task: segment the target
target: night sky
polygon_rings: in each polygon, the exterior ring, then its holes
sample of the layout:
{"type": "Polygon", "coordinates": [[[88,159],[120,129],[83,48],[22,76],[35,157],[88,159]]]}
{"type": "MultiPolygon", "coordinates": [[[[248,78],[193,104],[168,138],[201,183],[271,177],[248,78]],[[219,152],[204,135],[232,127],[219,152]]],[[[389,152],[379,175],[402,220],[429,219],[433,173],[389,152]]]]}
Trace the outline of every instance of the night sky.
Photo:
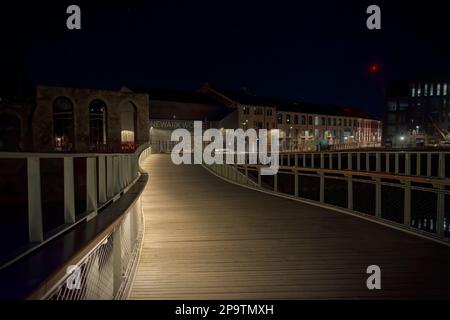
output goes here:
{"type": "Polygon", "coordinates": [[[24,83],[119,89],[121,85],[196,90],[204,81],[223,89],[237,89],[244,87],[255,94],[276,96],[312,102],[350,105],[379,117],[383,112],[383,88],[391,79],[450,78],[450,9],[447,1],[422,1],[416,4],[411,1],[269,1],[164,1],[107,1],[71,1],[44,1],[1,1],[1,92],[21,87],[24,83]],[[366,7],[371,4],[380,5],[382,12],[382,30],[372,32],[366,28],[366,7]],[[66,29],[66,7],[74,3],[81,7],[82,28],[79,32],[66,29]],[[377,62],[381,68],[377,75],[369,74],[368,66],[377,62]]]}

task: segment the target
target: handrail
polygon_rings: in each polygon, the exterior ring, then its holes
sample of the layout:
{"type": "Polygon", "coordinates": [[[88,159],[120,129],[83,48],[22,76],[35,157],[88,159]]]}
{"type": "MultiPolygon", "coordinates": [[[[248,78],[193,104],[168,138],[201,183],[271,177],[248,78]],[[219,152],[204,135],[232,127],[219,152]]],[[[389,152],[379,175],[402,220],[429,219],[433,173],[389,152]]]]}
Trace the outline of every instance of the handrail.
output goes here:
{"type": "MultiPolygon", "coordinates": [[[[21,262],[18,267],[24,272],[20,264],[35,264],[35,261],[43,261],[41,256],[52,255],[59,261],[53,269],[40,271],[43,275],[47,274],[44,281],[26,296],[30,299],[87,299],[91,298],[104,299],[122,298],[126,295],[129,288],[129,281],[133,274],[139,249],[143,234],[143,219],[141,209],[140,195],[147,181],[147,174],[138,174],[137,178],[127,187],[127,192],[122,194],[121,199],[107,208],[100,214],[67,232],[52,243],[50,247],[46,246],[29,257],[29,261],[21,262]],[[82,280],[80,289],[67,287],[68,281],[73,275],[67,268],[75,265],[84,270],[79,274],[82,280]],[[103,267],[107,266],[114,271],[108,282],[106,287],[101,286],[106,282],[92,280],[94,276],[105,277],[104,271],[99,271],[100,264],[103,267]],[[67,249],[75,251],[67,257],[67,249]],[[100,253],[103,253],[102,260],[98,260],[100,253]],[[83,238],[85,242],[78,243],[83,238]]],[[[135,154],[135,168],[151,153],[148,144],[144,144],[135,154]]],[[[5,272],[14,273],[10,269],[5,272]]],[[[43,270],[46,267],[40,266],[43,270]]]]}
{"type": "Polygon", "coordinates": [[[140,146],[134,154],[54,154],[32,153],[0,153],[0,158],[15,158],[27,160],[28,197],[29,237],[30,244],[9,258],[0,265],[0,271],[76,226],[95,217],[97,213],[116,201],[122,196],[138,181],[140,174],[138,159],[141,154],[149,145],[148,143],[140,146]],[[64,224],[47,236],[43,234],[43,217],[41,197],[41,187],[40,159],[56,158],[64,160],[64,224]],[[73,158],[86,158],[86,213],[75,215],[74,165],[73,158]]]}

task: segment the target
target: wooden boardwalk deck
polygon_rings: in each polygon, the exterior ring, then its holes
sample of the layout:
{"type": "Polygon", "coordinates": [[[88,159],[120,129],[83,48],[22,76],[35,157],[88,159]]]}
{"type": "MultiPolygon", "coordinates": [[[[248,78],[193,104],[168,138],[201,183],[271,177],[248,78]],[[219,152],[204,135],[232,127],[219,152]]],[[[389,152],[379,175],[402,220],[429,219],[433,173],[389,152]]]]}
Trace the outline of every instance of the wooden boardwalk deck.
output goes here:
{"type": "Polygon", "coordinates": [[[290,200],[264,194],[228,183],[216,177],[198,165],[174,166],[167,155],[152,155],[143,166],[149,171],[150,178],[143,195],[143,205],[145,217],[145,236],[141,256],[131,294],[131,299],[280,299],[323,298],[450,298],[450,248],[424,239],[340,213],[290,200]],[[373,264],[380,265],[382,273],[382,290],[369,291],[366,287],[366,267],[373,264]]]}

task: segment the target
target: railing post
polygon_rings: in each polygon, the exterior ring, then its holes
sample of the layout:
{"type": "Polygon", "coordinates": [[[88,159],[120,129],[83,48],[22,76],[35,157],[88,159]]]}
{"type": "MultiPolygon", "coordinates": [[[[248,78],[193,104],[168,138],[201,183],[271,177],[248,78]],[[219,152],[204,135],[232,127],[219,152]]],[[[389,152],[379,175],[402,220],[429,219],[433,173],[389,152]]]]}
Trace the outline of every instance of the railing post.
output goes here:
{"type": "Polygon", "coordinates": [[[389,173],[390,171],[390,153],[386,153],[386,173],[389,173]]]}
{"type": "Polygon", "coordinates": [[[28,220],[29,242],[43,242],[43,232],[42,209],[41,194],[40,171],[40,159],[37,157],[27,157],[27,173],[28,195],[28,220]]]}
{"type": "Polygon", "coordinates": [[[348,152],[350,153],[347,153],[347,164],[348,170],[352,170],[352,153],[348,152]]]}
{"type": "Polygon", "coordinates": [[[441,185],[438,187],[437,202],[437,218],[436,225],[437,235],[441,236],[445,236],[444,222],[445,220],[445,193],[444,195],[445,190],[445,186],[441,185]]]}
{"type": "Polygon", "coordinates": [[[75,202],[74,197],[75,199],[74,182],[74,164],[73,157],[64,157],[64,219],[65,223],[75,223],[75,202]]]}
{"type": "Polygon", "coordinates": [[[107,180],[107,195],[108,199],[112,198],[114,195],[115,191],[114,168],[114,157],[109,155],[107,156],[106,157],[107,180]]]}
{"type": "Polygon", "coordinates": [[[98,191],[99,199],[99,203],[104,203],[107,201],[106,192],[106,179],[105,156],[99,156],[98,159],[98,167],[99,173],[98,171],[99,183],[98,191]]]}
{"type": "Polygon", "coordinates": [[[289,168],[291,164],[290,163],[290,154],[287,154],[287,165],[289,168]]]}
{"type": "Polygon", "coordinates": [[[303,164],[303,168],[307,167],[306,166],[306,155],[307,154],[303,153],[303,159],[302,160],[303,164]]]}
{"type": "Polygon", "coordinates": [[[339,151],[338,156],[338,170],[341,170],[342,168],[341,161],[342,159],[341,158],[341,154],[339,151]]]}
{"type": "Polygon", "coordinates": [[[430,177],[431,177],[431,171],[432,173],[431,166],[431,153],[428,153],[427,156],[427,176],[430,177]]]}
{"type": "Polygon", "coordinates": [[[379,152],[377,152],[376,155],[376,170],[377,172],[381,172],[381,156],[379,152]]]}
{"type": "Polygon", "coordinates": [[[277,172],[274,176],[274,192],[278,192],[278,174],[277,172]]]}
{"type": "Polygon", "coordinates": [[[117,226],[113,234],[113,293],[115,297],[121,285],[122,281],[122,272],[121,241],[121,233],[120,226],[121,225],[117,226]]]}
{"type": "Polygon", "coordinates": [[[368,152],[366,152],[366,171],[370,172],[371,171],[370,168],[370,153],[368,152]]]}
{"type": "Polygon", "coordinates": [[[91,158],[86,158],[86,208],[87,212],[97,211],[97,186],[96,163],[96,158],[89,157],[91,158]]]}
{"type": "Polygon", "coordinates": [[[324,169],[324,154],[322,153],[320,153],[320,168],[323,169],[324,169]]]}
{"type": "Polygon", "coordinates": [[[319,173],[320,179],[320,202],[324,203],[324,193],[325,185],[324,187],[325,182],[324,173],[322,172],[319,173]]]}
{"type": "Polygon", "coordinates": [[[382,200],[381,179],[379,178],[375,178],[376,188],[376,197],[375,202],[376,200],[375,207],[375,211],[376,217],[381,218],[382,216],[382,200]]]}
{"type": "Polygon", "coordinates": [[[410,175],[411,173],[411,168],[410,153],[406,153],[405,156],[405,173],[406,175],[410,175]]]}
{"type": "Polygon", "coordinates": [[[261,187],[262,187],[261,171],[261,169],[258,169],[258,186],[261,187]]]}
{"type": "Polygon", "coordinates": [[[331,153],[329,153],[329,169],[333,169],[333,164],[332,160],[334,160],[332,158],[333,154],[331,153]]]}
{"type": "Polygon", "coordinates": [[[445,154],[443,153],[439,153],[438,176],[441,179],[445,178],[445,154]]]}
{"type": "Polygon", "coordinates": [[[416,170],[416,175],[419,176],[421,175],[421,154],[419,153],[417,153],[416,170]]]}
{"type": "Polygon", "coordinates": [[[349,210],[353,210],[353,182],[352,175],[348,175],[347,177],[348,189],[348,208],[349,210]]]}
{"type": "Polygon", "coordinates": [[[299,180],[298,170],[294,170],[294,177],[295,181],[294,184],[295,188],[294,193],[295,197],[298,197],[299,195],[299,182],[298,178],[299,180]]]}
{"type": "Polygon", "coordinates": [[[294,162],[295,160],[295,167],[298,167],[298,155],[296,152],[294,156],[295,158],[294,162]]]}
{"type": "Polygon", "coordinates": [[[314,164],[315,160],[314,162],[315,158],[314,155],[316,154],[312,153],[310,154],[311,158],[311,168],[314,168],[315,166],[315,162],[314,164]]]}
{"type": "Polygon", "coordinates": [[[411,224],[411,182],[409,181],[405,181],[404,184],[404,225],[408,226],[408,228],[411,224]]]}
{"type": "Polygon", "coordinates": [[[395,174],[399,174],[399,155],[396,151],[395,156],[395,174]]]}
{"type": "Polygon", "coordinates": [[[360,171],[361,169],[361,154],[359,151],[357,154],[357,171],[360,171]]]}

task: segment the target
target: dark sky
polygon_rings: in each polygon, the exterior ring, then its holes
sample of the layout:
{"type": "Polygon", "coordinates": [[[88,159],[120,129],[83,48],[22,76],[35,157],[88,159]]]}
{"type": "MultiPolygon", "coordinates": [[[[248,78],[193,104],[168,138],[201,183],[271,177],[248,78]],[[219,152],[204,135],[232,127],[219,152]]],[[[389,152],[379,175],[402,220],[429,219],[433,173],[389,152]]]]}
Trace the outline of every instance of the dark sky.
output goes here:
{"type": "Polygon", "coordinates": [[[117,89],[123,85],[196,90],[203,81],[224,89],[238,89],[244,86],[255,94],[277,96],[313,102],[350,105],[375,115],[381,115],[383,103],[383,86],[393,79],[450,78],[450,8],[445,1],[421,1],[417,4],[410,1],[269,1],[159,1],[72,1],[44,1],[1,1],[1,71],[2,89],[27,81],[37,84],[44,84],[117,89]],[[71,4],[79,4],[82,12],[82,31],[69,31],[66,27],[66,7],[71,4]],[[366,28],[366,7],[371,4],[378,4],[382,11],[382,31],[371,31],[366,28]],[[375,76],[366,71],[371,63],[380,63],[381,73],[375,76]]]}

